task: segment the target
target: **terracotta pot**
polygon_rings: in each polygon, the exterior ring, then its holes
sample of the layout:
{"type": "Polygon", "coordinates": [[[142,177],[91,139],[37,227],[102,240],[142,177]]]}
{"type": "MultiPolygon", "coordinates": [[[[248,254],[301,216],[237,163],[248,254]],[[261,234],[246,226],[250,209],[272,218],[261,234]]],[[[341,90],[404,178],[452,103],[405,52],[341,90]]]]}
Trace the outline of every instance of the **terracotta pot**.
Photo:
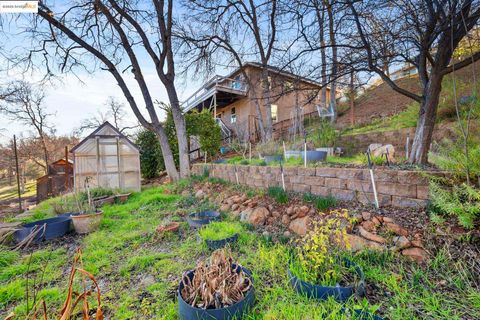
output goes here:
{"type": "Polygon", "coordinates": [[[103,215],[103,211],[101,211],[91,214],[81,214],[71,215],[73,225],[76,232],[80,234],[84,234],[89,233],[95,230],[99,227],[103,215]]]}
{"type": "Polygon", "coordinates": [[[161,225],[157,227],[156,231],[159,233],[175,232],[179,230],[180,224],[181,223],[176,222],[172,222],[166,225],[161,225]]]}

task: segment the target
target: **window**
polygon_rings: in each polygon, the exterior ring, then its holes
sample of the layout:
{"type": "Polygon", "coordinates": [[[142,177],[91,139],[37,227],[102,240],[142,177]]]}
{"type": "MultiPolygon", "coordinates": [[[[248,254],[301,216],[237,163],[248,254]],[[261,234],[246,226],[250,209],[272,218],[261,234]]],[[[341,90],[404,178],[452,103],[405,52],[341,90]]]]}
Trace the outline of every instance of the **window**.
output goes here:
{"type": "Polygon", "coordinates": [[[278,106],[274,104],[272,104],[271,107],[271,117],[273,122],[277,122],[278,120],[278,106]]]}
{"type": "Polygon", "coordinates": [[[236,116],[236,112],[235,108],[232,108],[231,111],[231,121],[229,122],[234,123],[236,123],[237,118],[236,116]]]}
{"type": "Polygon", "coordinates": [[[234,77],[234,81],[232,82],[232,86],[231,84],[232,89],[241,90],[242,88],[241,77],[242,76],[238,75],[234,77]]]}

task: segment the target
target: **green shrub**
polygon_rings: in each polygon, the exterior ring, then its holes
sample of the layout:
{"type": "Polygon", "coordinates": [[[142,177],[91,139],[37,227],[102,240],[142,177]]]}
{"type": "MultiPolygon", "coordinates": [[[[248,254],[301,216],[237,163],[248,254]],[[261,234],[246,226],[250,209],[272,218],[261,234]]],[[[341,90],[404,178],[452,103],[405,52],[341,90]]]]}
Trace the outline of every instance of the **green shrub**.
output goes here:
{"type": "MultiPolygon", "coordinates": [[[[110,196],[114,194],[114,190],[100,187],[98,187],[90,189],[90,194],[92,199],[106,196],[110,196]]],[[[88,193],[85,191],[80,193],[79,200],[83,202],[87,202],[88,200],[88,193]]]]}
{"type": "Polygon", "coordinates": [[[163,158],[159,141],[156,135],[153,131],[145,129],[140,132],[137,137],[136,141],[135,141],[140,150],[140,163],[141,173],[143,178],[149,179],[157,177],[159,172],[165,169],[163,158]]]}
{"type": "Polygon", "coordinates": [[[466,228],[473,228],[476,220],[480,219],[480,190],[465,184],[458,185],[454,185],[451,187],[441,185],[439,182],[431,181],[430,184],[431,212],[435,215],[446,215],[458,217],[458,220],[461,225],[466,228]]]}
{"type": "Polygon", "coordinates": [[[325,121],[321,121],[311,134],[306,138],[313,143],[315,147],[335,147],[337,142],[340,137],[340,135],[334,127],[329,121],[323,120],[325,121]]]}
{"type": "Polygon", "coordinates": [[[268,195],[274,199],[277,203],[284,204],[288,202],[288,196],[287,192],[283,190],[283,188],[275,186],[273,186],[268,188],[268,195]]]}
{"type": "Polygon", "coordinates": [[[202,239],[207,240],[221,240],[232,236],[236,234],[240,234],[243,228],[239,223],[223,221],[221,222],[212,222],[207,225],[201,229],[200,229],[199,233],[202,239]]]}
{"type": "Polygon", "coordinates": [[[325,197],[326,196],[315,195],[311,193],[308,193],[304,194],[303,199],[305,202],[312,203],[315,207],[316,209],[321,211],[335,207],[337,205],[337,201],[334,197],[330,195],[325,197]]]}

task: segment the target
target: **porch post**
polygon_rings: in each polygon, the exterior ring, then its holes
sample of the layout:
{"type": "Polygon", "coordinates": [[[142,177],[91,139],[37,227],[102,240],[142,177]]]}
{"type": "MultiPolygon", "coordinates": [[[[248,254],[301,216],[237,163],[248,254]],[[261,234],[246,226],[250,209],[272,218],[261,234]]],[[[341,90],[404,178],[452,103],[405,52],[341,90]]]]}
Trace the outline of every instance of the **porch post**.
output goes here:
{"type": "Polygon", "coordinates": [[[217,109],[216,92],[213,97],[214,103],[214,119],[216,119],[217,109]]]}

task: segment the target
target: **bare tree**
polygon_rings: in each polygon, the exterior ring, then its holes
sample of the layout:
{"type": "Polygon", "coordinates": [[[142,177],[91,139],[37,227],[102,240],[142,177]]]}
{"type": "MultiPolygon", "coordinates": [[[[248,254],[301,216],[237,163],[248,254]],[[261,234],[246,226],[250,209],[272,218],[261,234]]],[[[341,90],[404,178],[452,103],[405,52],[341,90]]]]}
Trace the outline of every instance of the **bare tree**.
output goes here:
{"type": "Polygon", "coordinates": [[[252,0],[247,1],[225,0],[204,1],[200,0],[191,0],[186,2],[189,13],[186,17],[189,22],[178,35],[188,44],[183,56],[191,58],[186,61],[187,67],[194,65],[198,68],[205,67],[207,72],[212,70],[215,66],[224,64],[233,65],[242,69],[242,75],[255,99],[256,116],[262,140],[267,141],[272,138],[273,130],[273,125],[271,113],[271,79],[269,71],[272,62],[276,44],[279,40],[279,22],[283,30],[287,30],[290,22],[286,21],[280,22],[280,15],[279,2],[275,0],[266,1],[259,3],[252,0]],[[258,60],[262,69],[260,81],[253,79],[245,70],[243,66],[252,60],[258,60]],[[260,102],[264,105],[265,111],[264,116],[261,111],[260,102]]]}
{"type": "Polygon", "coordinates": [[[361,52],[365,65],[357,65],[357,70],[374,72],[394,90],[416,101],[420,104],[419,116],[412,148],[409,157],[411,163],[423,164],[428,162],[428,155],[435,123],[443,77],[453,71],[467,66],[480,58],[479,52],[461,61],[452,61],[452,56],[459,43],[478,23],[480,16],[480,2],[476,0],[450,0],[436,1],[432,0],[412,1],[401,0],[388,2],[368,1],[348,1],[352,19],[355,24],[356,34],[349,41],[359,40],[355,43],[359,48],[356,52],[361,52]],[[421,88],[421,95],[401,87],[390,78],[384,67],[385,57],[394,63],[407,63],[415,66],[418,71],[421,88]],[[385,52],[384,47],[392,48],[392,52],[385,52]]]}
{"type": "Polygon", "coordinates": [[[24,81],[16,81],[9,84],[6,90],[6,92],[14,92],[4,97],[3,101],[0,101],[0,112],[7,116],[10,120],[34,129],[36,139],[40,142],[40,145],[43,152],[43,159],[44,163],[37,163],[48,173],[49,154],[47,144],[48,135],[53,133],[53,128],[47,119],[55,115],[47,112],[43,104],[45,96],[43,88],[35,86],[24,81]]]}
{"type": "Polygon", "coordinates": [[[107,121],[111,122],[114,127],[122,133],[126,133],[124,132],[131,129],[137,129],[140,125],[127,125],[125,122],[126,113],[125,108],[125,104],[119,101],[114,97],[110,96],[104,104],[105,108],[99,109],[91,116],[81,121],[80,126],[74,130],[74,134],[78,136],[82,134],[88,130],[94,130],[107,121]],[[105,112],[101,111],[106,108],[105,112]]]}
{"type": "Polygon", "coordinates": [[[107,71],[113,76],[141,125],[155,132],[160,142],[167,172],[173,180],[190,175],[190,168],[185,121],[178,99],[175,83],[175,66],[173,48],[173,17],[174,0],[154,0],[145,2],[114,0],[85,0],[49,7],[45,1],[40,1],[38,14],[23,31],[32,37],[39,44],[29,49],[26,57],[12,57],[11,66],[25,65],[30,68],[40,64],[49,75],[59,72],[75,74],[80,71],[94,72],[100,70],[107,71]],[[153,65],[158,78],[165,88],[172,108],[179,147],[179,173],[176,168],[168,138],[157,114],[147,79],[144,72],[153,65]],[[139,101],[132,93],[133,86],[139,87],[143,101],[139,101]],[[127,81],[129,75],[127,69],[135,81],[136,85],[129,85],[127,81]],[[142,103],[148,115],[148,119],[142,112],[142,103]]]}

